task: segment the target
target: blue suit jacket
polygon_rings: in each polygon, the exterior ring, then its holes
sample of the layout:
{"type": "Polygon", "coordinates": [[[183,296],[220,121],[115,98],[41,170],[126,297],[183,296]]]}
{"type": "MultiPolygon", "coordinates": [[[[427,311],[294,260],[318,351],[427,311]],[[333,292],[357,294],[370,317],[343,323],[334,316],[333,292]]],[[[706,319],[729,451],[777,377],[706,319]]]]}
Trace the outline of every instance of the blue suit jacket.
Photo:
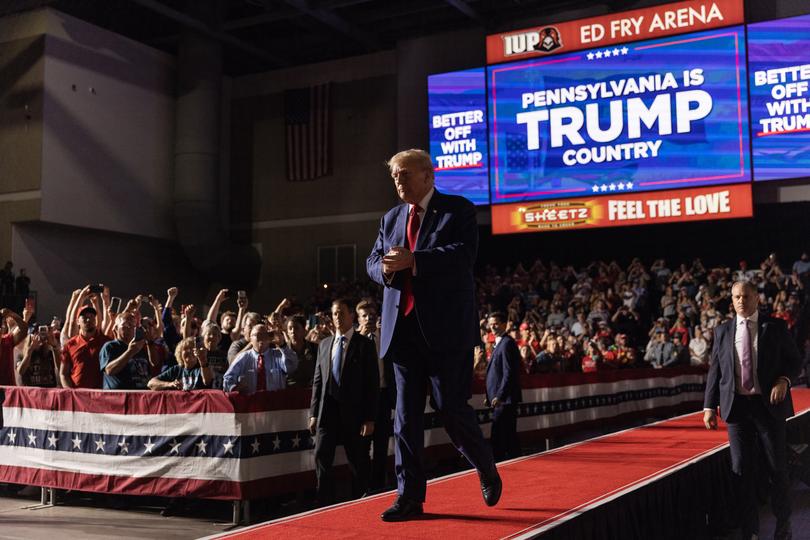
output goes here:
{"type": "MultiPolygon", "coordinates": [[[[795,378],[801,369],[801,358],[794,341],[788,331],[784,321],[759,315],[757,342],[758,349],[757,364],[757,377],[760,384],[763,400],[771,414],[778,418],[785,419],[795,414],[789,389],[785,399],[780,404],[770,405],[770,392],[779,377],[795,378]]],[[[704,400],[704,407],[714,409],[719,405],[721,415],[725,421],[737,421],[734,414],[735,378],[735,365],[737,361],[735,353],[736,317],[716,327],[704,400]]]]}
{"type": "MultiPolygon", "coordinates": [[[[473,270],[478,244],[478,234],[475,206],[463,197],[448,195],[435,191],[426,210],[414,251],[417,274],[412,281],[416,316],[424,338],[430,348],[436,350],[457,350],[472,349],[478,337],[478,327],[473,270]]],[[[383,276],[382,257],[394,246],[407,246],[406,231],[408,204],[403,203],[390,210],[382,219],[377,239],[367,261],[367,271],[370,278],[385,287],[381,319],[380,357],[384,357],[388,351],[399,314],[400,294],[403,283],[403,273],[410,270],[397,272],[389,284],[383,276]]]]}
{"type": "Polygon", "coordinates": [[[486,388],[487,400],[491,402],[493,398],[498,398],[501,403],[508,404],[516,404],[522,402],[522,393],[520,385],[520,354],[517,345],[512,337],[505,334],[493,351],[486,371],[486,388]]]}

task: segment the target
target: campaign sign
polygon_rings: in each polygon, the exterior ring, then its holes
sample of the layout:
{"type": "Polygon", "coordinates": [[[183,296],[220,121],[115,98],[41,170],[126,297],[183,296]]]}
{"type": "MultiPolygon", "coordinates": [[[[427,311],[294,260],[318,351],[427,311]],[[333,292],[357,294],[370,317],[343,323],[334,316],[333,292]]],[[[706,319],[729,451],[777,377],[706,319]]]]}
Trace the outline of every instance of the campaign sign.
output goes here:
{"type": "Polygon", "coordinates": [[[490,184],[492,204],[589,195],[671,189],[750,181],[749,132],[747,115],[744,28],[733,27],[597,49],[488,67],[490,136],[490,184]]]}
{"type": "Polygon", "coordinates": [[[771,180],[810,176],[810,15],[749,25],[748,30],[751,117],[754,176],[755,181],[771,180]]]}
{"type": "Polygon", "coordinates": [[[434,75],[428,77],[428,96],[430,131],[430,148],[435,170],[435,185],[440,192],[464,196],[477,205],[489,204],[489,191],[485,76],[484,67],[461,71],[434,75]]]}

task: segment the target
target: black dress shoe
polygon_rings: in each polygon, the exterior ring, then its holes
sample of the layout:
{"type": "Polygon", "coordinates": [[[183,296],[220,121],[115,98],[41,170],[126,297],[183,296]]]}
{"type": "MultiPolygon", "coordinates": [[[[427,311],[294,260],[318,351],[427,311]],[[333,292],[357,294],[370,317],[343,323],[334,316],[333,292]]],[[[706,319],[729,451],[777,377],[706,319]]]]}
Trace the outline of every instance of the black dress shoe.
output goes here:
{"type": "Polygon", "coordinates": [[[495,506],[498,502],[501,496],[502,490],[502,481],[496,469],[494,469],[493,472],[486,476],[479,474],[481,485],[482,495],[487,506],[495,506]]]}
{"type": "Polygon", "coordinates": [[[423,514],[423,504],[401,496],[400,495],[391,507],[381,514],[382,521],[389,522],[398,522],[412,519],[423,514]]]}

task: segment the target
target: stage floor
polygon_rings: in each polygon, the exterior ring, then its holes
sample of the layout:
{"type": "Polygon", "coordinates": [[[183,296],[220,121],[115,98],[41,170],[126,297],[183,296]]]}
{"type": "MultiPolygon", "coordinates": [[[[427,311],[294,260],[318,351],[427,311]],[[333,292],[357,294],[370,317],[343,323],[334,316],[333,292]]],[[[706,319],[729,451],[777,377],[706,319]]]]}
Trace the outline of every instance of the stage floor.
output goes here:
{"type": "MultiPolygon", "coordinates": [[[[394,501],[394,494],[388,493],[276,520],[217,537],[235,540],[250,540],[274,537],[349,539],[379,538],[434,538],[451,534],[457,538],[487,538],[514,539],[529,538],[562,525],[610,502],[625,495],[640,490],[721,452],[728,445],[725,429],[710,431],[703,428],[702,411],[576,443],[546,452],[513,460],[498,465],[505,491],[496,508],[486,507],[482,501],[477,474],[472,470],[434,480],[429,483],[424,515],[420,519],[394,524],[381,522],[378,516],[394,501]]],[[[797,414],[810,410],[810,390],[797,388],[793,394],[797,414]]],[[[598,521],[588,527],[602,527],[603,523],[598,521]]]]}

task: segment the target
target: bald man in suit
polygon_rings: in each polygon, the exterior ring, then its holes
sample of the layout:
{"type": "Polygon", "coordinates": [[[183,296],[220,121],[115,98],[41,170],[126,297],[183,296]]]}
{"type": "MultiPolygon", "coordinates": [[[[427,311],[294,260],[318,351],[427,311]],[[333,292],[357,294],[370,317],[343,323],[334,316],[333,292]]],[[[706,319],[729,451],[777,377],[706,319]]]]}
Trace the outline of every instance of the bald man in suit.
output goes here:
{"type": "Polygon", "coordinates": [[[795,343],[783,321],[764,316],[758,312],[758,295],[755,285],[746,281],[737,281],[732,286],[732,301],[737,316],[716,328],[704,401],[704,424],[707,429],[717,429],[717,406],[727,424],[733,471],[737,479],[737,494],[740,503],[739,514],[742,520],[742,535],[745,540],[758,538],[759,530],[758,510],[756,504],[754,475],[757,455],[756,440],[760,443],[760,461],[770,473],[772,482],[771,504],[777,520],[775,540],[788,540],[792,538],[789,481],[787,466],[786,420],[794,414],[790,390],[791,380],[799,374],[801,359],[795,343]]]}

